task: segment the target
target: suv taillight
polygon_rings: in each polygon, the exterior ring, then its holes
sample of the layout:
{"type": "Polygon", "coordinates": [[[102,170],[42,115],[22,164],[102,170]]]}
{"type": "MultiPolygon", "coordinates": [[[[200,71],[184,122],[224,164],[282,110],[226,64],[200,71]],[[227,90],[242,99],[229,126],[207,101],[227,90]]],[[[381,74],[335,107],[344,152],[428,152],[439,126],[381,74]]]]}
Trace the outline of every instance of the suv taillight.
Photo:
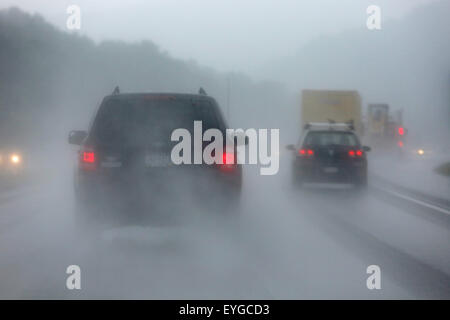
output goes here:
{"type": "Polygon", "coordinates": [[[222,164],[218,164],[220,170],[226,172],[233,171],[236,169],[237,163],[235,153],[225,152],[223,154],[223,159],[222,164]]]}
{"type": "Polygon", "coordinates": [[[95,153],[92,151],[83,151],[82,158],[84,163],[95,163],[95,153]]]}
{"type": "Polygon", "coordinates": [[[96,153],[92,150],[86,149],[84,149],[80,151],[79,164],[80,168],[86,170],[93,170],[96,168],[97,160],[96,153]]]}

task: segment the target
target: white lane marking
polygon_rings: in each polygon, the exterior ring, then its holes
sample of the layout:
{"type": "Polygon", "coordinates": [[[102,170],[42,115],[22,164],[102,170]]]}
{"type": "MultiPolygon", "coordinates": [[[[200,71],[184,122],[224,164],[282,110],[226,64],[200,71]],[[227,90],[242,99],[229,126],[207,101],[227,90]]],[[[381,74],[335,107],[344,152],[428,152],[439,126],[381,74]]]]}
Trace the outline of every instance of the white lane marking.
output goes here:
{"type": "Polygon", "coordinates": [[[383,188],[375,187],[381,190],[392,194],[398,197],[403,199],[408,200],[415,203],[423,206],[440,212],[445,214],[450,215],[450,211],[438,206],[410,197],[394,191],[388,190],[383,188]]]}

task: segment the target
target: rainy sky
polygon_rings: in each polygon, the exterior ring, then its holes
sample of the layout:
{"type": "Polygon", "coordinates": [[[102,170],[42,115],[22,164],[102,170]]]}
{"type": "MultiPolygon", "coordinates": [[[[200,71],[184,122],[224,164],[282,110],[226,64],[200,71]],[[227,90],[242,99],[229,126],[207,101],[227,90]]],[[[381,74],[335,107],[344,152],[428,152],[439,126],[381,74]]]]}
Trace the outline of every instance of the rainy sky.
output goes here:
{"type": "Polygon", "coordinates": [[[66,9],[69,5],[75,4],[81,7],[82,20],[81,33],[96,40],[111,39],[129,41],[151,40],[174,57],[184,59],[193,59],[201,64],[222,71],[239,71],[251,73],[262,65],[295,53],[306,42],[321,35],[337,33],[348,29],[365,27],[367,17],[366,8],[373,4],[380,6],[382,13],[382,21],[400,18],[418,6],[435,1],[433,0],[379,0],[375,1],[363,0],[320,0],[310,1],[288,0],[275,1],[271,0],[153,0],[149,1],[139,0],[99,0],[93,1],[75,0],[0,0],[0,8],[17,6],[27,11],[40,13],[47,20],[61,29],[65,28],[67,16],[66,9]]]}

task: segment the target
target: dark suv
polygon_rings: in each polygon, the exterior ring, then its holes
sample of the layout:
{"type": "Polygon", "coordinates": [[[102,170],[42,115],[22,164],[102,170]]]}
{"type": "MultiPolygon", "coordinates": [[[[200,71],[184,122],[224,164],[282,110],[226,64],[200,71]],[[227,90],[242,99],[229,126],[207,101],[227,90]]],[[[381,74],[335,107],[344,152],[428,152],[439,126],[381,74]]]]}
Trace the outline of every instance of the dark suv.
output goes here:
{"type": "MultiPolygon", "coordinates": [[[[82,208],[78,214],[101,214],[103,218],[111,212],[119,211],[130,217],[140,212],[150,216],[155,212],[180,215],[206,203],[211,204],[213,209],[235,208],[240,196],[242,177],[242,167],[236,163],[236,147],[231,155],[227,146],[230,140],[226,138],[226,125],[216,100],[204,94],[136,93],[134,94],[113,94],[104,98],[88,132],[82,131],[72,131],[69,136],[69,143],[81,146],[75,176],[75,193],[77,205],[82,208]],[[171,150],[179,141],[171,141],[171,134],[176,129],[187,129],[194,140],[194,121],[202,121],[202,131],[212,128],[219,129],[223,136],[224,158],[225,164],[174,164],[171,160],[171,150]]],[[[202,151],[206,142],[202,142],[202,151]]]]}
{"type": "Polygon", "coordinates": [[[371,148],[361,145],[357,136],[350,126],[343,124],[318,124],[316,125],[308,125],[297,146],[289,145],[288,149],[294,151],[293,164],[293,180],[296,185],[300,185],[305,182],[329,182],[352,183],[360,187],[367,187],[367,159],[366,154],[371,148]]]}

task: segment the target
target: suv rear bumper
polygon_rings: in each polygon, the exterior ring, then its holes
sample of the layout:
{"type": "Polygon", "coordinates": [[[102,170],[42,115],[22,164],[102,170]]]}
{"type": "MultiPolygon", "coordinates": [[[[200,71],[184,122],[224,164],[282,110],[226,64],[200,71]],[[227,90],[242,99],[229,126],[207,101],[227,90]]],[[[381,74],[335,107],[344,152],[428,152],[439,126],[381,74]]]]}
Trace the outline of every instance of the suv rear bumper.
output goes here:
{"type": "Polygon", "coordinates": [[[110,208],[116,208],[126,212],[132,209],[146,209],[178,203],[190,207],[206,202],[213,202],[219,199],[231,199],[239,196],[241,192],[242,174],[240,166],[235,172],[222,172],[218,170],[198,167],[189,168],[177,167],[173,168],[149,171],[139,173],[119,172],[110,173],[100,172],[86,172],[79,170],[75,176],[75,188],[76,200],[88,206],[98,206],[110,208]]]}

